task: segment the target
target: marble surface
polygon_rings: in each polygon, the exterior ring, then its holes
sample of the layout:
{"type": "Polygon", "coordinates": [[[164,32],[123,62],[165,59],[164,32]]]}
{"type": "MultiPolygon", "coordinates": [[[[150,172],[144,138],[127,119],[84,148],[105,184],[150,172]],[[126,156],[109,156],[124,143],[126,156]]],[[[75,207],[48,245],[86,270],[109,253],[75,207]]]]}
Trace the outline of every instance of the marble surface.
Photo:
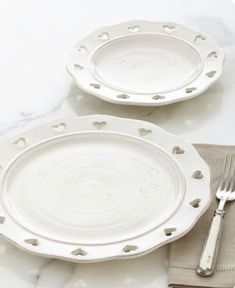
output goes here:
{"type": "MultiPolygon", "coordinates": [[[[125,117],[143,119],[154,123],[171,132],[181,136],[191,142],[227,144],[235,144],[235,84],[234,80],[235,68],[235,20],[234,16],[235,8],[235,1],[229,0],[180,0],[174,1],[166,0],[162,1],[152,0],[139,1],[127,0],[112,1],[104,0],[95,1],[89,0],[49,0],[45,1],[27,0],[0,0],[0,31],[1,37],[0,50],[0,130],[2,134],[13,134],[53,118],[94,114],[110,114],[125,117]],[[204,94],[192,100],[163,107],[151,108],[119,106],[105,102],[81,91],[73,85],[64,68],[69,52],[76,41],[98,27],[109,25],[132,19],[163,20],[181,22],[194,28],[210,34],[224,50],[226,55],[225,69],[222,78],[204,94]]],[[[15,287],[20,288],[61,288],[76,287],[80,288],[119,287],[146,288],[167,286],[167,247],[163,247],[148,255],[137,259],[91,264],[74,264],[39,257],[27,254],[7,243],[4,239],[0,239],[0,287],[9,288],[15,287]]]]}

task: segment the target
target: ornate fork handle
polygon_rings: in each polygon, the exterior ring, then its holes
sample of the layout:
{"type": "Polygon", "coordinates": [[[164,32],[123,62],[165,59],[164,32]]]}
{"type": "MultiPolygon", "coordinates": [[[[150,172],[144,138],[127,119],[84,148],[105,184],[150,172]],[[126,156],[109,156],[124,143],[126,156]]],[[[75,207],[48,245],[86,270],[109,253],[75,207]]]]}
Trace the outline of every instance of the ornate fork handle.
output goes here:
{"type": "Polygon", "coordinates": [[[222,229],[223,217],[224,219],[225,211],[222,209],[218,209],[216,210],[215,210],[213,218],[208,235],[201,253],[199,265],[197,269],[197,273],[201,276],[209,276],[213,274],[215,267],[217,255],[219,247],[222,229]]]}

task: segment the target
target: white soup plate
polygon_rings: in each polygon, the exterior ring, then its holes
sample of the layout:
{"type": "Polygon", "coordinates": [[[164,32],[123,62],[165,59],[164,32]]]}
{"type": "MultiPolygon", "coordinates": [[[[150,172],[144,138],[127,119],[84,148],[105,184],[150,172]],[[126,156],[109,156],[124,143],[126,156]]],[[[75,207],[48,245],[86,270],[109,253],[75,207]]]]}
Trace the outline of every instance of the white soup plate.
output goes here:
{"type": "Polygon", "coordinates": [[[73,77],[80,88],[107,101],[120,104],[158,106],[172,103],[184,100],[197,96],[203,92],[220,77],[223,69],[224,54],[214,41],[208,35],[193,30],[180,24],[165,22],[132,21],[100,29],[94,32],[86,38],[78,42],[71,53],[67,69],[73,77]]]}

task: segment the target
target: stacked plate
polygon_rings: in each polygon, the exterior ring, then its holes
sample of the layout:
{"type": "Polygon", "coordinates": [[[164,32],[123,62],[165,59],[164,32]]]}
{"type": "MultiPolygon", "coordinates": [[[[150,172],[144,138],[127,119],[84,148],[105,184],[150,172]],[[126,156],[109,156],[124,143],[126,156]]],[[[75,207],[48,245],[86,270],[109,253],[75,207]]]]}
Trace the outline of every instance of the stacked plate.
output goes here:
{"type": "MultiPolygon", "coordinates": [[[[146,122],[101,115],[95,115],[71,119],[61,119],[36,127],[13,138],[5,138],[0,141],[1,184],[0,189],[0,233],[14,244],[27,251],[48,257],[59,258],[77,262],[87,262],[118,258],[135,257],[149,252],[164,244],[177,239],[189,231],[207,208],[210,202],[210,176],[209,169],[192,145],[152,124],[146,122]]],[[[94,95],[111,102],[131,105],[162,105],[191,98],[206,90],[221,75],[223,63],[223,53],[210,37],[175,23],[155,23],[143,21],[134,21],[98,30],[77,44],[72,52],[68,67],[78,86],[94,95]]]]}

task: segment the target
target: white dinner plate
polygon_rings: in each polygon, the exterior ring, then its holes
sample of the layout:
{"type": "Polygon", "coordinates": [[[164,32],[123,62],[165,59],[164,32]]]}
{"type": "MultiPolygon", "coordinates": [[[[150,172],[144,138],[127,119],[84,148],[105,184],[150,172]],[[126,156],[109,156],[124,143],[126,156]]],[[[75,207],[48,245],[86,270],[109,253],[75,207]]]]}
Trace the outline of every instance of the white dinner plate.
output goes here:
{"type": "Polygon", "coordinates": [[[222,51],[211,38],[203,33],[194,31],[180,24],[165,22],[132,21],[116,25],[102,28],[94,32],[86,38],[78,42],[72,51],[67,68],[74,78],[78,86],[84,90],[101,98],[110,102],[121,104],[136,105],[151,105],[155,106],[167,104],[188,99],[198,95],[205,91],[213,82],[219,78],[222,72],[224,55],[222,51]]]}
{"type": "Polygon", "coordinates": [[[97,116],[87,116],[74,119],[64,119],[44,124],[23,133],[14,138],[6,138],[0,142],[1,183],[0,190],[0,233],[16,245],[31,252],[50,257],[80,262],[99,261],[109,259],[139,256],[180,237],[190,230],[208,206],[210,201],[209,170],[192,145],[148,122],[99,115],[97,116]]]}

